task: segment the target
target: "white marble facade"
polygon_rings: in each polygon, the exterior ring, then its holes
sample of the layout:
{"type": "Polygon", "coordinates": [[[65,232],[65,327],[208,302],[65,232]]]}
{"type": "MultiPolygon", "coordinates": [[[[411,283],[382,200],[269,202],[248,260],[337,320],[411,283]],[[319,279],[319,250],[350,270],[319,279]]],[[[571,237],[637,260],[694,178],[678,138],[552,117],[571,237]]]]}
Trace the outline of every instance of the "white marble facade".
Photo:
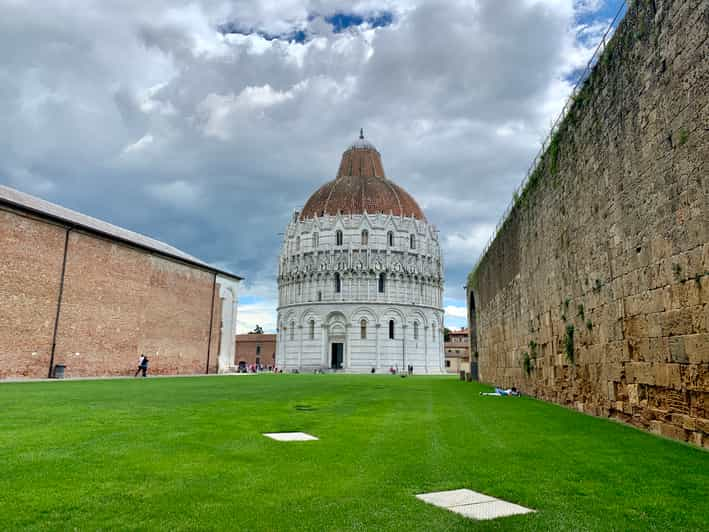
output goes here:
{"type": "Polygon", "coordinates": [[[285,233],[278,274],[279,297],[276,366],[287,371],[335,370],[350,372],[382,372],[394,367],[401,371],[413,364],[415,373],[439,374],[444,372],[443,326],[443,267],[437,231],[424,220],[387,214],[326,215],[302,220],[296,212],[285,233]]]}

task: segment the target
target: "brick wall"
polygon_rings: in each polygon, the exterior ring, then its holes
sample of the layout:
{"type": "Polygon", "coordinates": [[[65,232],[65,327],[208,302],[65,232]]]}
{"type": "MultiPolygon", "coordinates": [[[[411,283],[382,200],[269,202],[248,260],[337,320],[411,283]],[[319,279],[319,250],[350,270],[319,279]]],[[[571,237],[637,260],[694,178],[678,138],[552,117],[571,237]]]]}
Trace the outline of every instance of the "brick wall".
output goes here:
{"type": "MultiPolygon", "coordinates": [[[[198,374],[206,371],[214,274],[120,243],[75,230],[69,233],[65,278],[54,363],[66,365],[66,377],[133,374],[141,351],[149,357],[151,374],[198,374]]],[[[0,252],[2,256],[0,282],[0,377],[47,377],[66,230],[43,221],[0,210],[0,252]]],[[[212,343],[209,362],[210,372],[217,372],[221,318],[217,284],[212,325],[212,343]]]]}
{"type": "Polygon", "coordinates": [[[245,361],[247,365],[256,364],[257,346],[260,346],[260,361],[261,365],[267,367],[270,365],[275,365],[275,360],[274,355],[276,351],[276,334],[242,334],[236,336],[235,366],[241,361],[245,361]]]}
{"type": "Polygon", "coordinates": [[[516,386],[525,392],[597,415],[613,417],[667,436],[709,447],[709,151],[709,1],[635,1],[545,156],[533,185],[522,197],[469,282],[473,353],[478,350],[481,380],[504,386],[516,386]]]}
{"type": "Polygon", "coordinates": [[[20,216],[10,211],[0,210],[0,378],[15,377],[47,377],[48,373],[65,238],[65,228],[20,216]]]}

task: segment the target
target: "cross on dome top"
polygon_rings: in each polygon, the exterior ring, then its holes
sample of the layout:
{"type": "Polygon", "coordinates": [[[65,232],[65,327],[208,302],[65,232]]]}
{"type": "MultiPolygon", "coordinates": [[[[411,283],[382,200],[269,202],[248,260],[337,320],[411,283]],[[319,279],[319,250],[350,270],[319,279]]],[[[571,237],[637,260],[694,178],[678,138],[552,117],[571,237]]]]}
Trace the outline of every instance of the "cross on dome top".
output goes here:
{"type": "Polygon", "coordinates": [[[372,150],[377,151],[373,144],[365,139],[363,132],[363,128],[360,129],[359,137],[349,147],[349,149],[368,149],[372,150]]]}

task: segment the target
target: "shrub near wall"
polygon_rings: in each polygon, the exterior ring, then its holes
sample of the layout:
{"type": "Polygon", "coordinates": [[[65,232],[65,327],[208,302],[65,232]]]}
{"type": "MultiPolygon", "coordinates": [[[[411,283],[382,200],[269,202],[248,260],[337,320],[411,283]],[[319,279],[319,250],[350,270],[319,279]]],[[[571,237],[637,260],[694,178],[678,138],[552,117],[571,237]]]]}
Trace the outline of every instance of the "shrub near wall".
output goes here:
{"type": "Polygon", "coordinates": [[[477,336],[471,350],[479,352],[480,379],[495,384],[518,387],[528,393],[596,415],[610,416],[667,436],[709,447],[709,146],[709,1],[635,1],[558,131],[539,166],[495,240],[469,280],[470,302],[474,299],[477,336]]]}

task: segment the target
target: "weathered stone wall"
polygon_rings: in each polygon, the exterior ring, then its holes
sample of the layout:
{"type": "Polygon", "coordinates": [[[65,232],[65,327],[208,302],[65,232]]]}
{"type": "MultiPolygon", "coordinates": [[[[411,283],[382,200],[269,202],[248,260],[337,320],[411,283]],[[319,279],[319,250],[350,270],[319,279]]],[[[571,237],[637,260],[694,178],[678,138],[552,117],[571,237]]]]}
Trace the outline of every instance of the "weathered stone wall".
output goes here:
{"type": "Polygon", "coordinates": [[[627,14],[503,228],[469,281],[469,301],[473,352],[478,351],[481,380],[507,386],[596,415],[613,417],[667,436],[709,447],[709,136],[709,0],[646,0],[632,3],[627,14]]]}
{"type": "MultiPolygon", "coordinates": [[[[70,230],[68,239],[66,269],[58,325],[54,364],[66,364],[66,376],[128,375],[135,371],[139,354],[143,351],[150,359],[150,374],[202,374],[207,370],[210,317],[210,306],[214,300],[209,368],[210,373],[217,373],[221,324],[221,303],[214,273],[146,252],[140,249],[77,230],[70,230]]],[[[67,228],[9,210],[0,210],[0,369],[0,377],[46,377],[48,373],[67,228]]]]}

